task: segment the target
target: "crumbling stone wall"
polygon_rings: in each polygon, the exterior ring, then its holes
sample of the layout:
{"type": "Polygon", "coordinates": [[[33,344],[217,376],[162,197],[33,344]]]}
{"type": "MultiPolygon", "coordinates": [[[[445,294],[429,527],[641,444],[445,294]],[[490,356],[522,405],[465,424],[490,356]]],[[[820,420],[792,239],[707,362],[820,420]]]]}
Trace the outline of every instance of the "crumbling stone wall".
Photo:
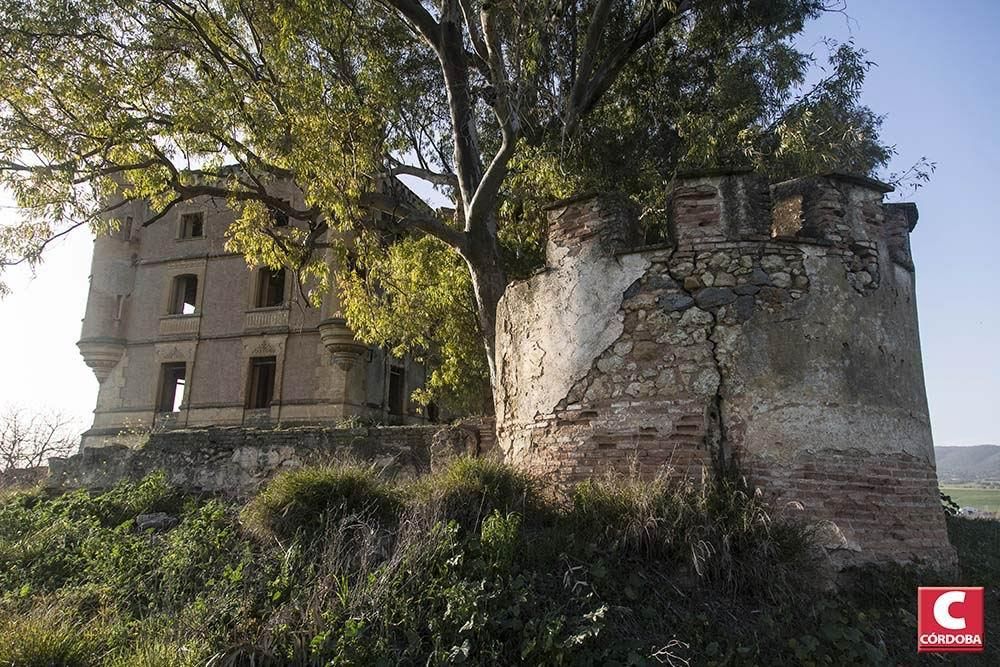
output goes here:
{"type": "Polygon", "coordinates": [[[915,206],[882,204],[886,186],[868,179],[834,175],[770,185],[752,172],[701,174],[678,180],[670,196],[669,244],[638,248],[635,216],[620,200],[602,195],[568,200],[551,208],[546,270],[510,288],[499,306],[497,333],[499,389],[496,393],[498,442],[509,459],[563,484],[617,469],[699,475],[735,460],[775,501],[777,507],[802,507],[806,518],[826,524],[831,547],[844,562],[921,559],[952,562],[939,501],[921,363],[908,235],[916,221],[915,206]]]}
{"type": "Polygon", "coordinates": [[[315,426],[277,429],[259,429],[232,427],[174,430],[151,434],[143,446],[136,448],[119,445],[83,449],[81,453],[71,457],[50,459],[47,483],[52,488],[109,488],[124,479],[137,480],[155,471],[163,471],[171,483],[189,491],[217,493],[238,497],[250,496],[264,482],[280,471],[305,465],[339,461],[368,462],[397,476],[412,477],[428,473],[458,456],[487,454],[494,444],[492,420],[448,426],[379,427],[346,429],[315,426]]]}

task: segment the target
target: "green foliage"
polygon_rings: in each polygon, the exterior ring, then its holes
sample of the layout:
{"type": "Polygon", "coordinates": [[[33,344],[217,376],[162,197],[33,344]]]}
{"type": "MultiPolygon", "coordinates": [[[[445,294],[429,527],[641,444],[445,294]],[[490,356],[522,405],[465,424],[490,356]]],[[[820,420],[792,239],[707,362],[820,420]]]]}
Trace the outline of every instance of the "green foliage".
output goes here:
{"type": "Polygon", "coordinates": [[[958,516],[961,509],[959,505],[951,496],[944,493],[944,491],[939,491],[939,494],[942,508],[948,516],[958,516]]]}
{"type": "Polygon", "coordinates": [[[939,488],[943,498],[950,498],[953,502],[956,513],[962,507],[971,507],[985,513],[1000,513],[1000,488],[983,488],[979,485],[973,486],[946,486],[939,488]]]}
{"type": "MultiPolygon", "coordinates": [[[[165,497],[156,478],[101,494],[74,493],[51,497],[39,491],[4,496],[0,510],[0,664],[139,665],[259,664],[264,665],[528,664],[532,665],[779,664],[909,664],[914,656],[916,586],[957,583],[941,575],[902,567],[873,567],[842,573],[838,593],[826,590],[812,562],[807,530],[768,518],[765,505],[735,477],[687,483],[619,477],[582,484],[567,505],[544,499],[537,482],[499,463],[460,460],[438,475],[401,487],[376,480],[369,470],[323,469],[263,490],[260,497],[308,500],[327,518],[307,531],[292,528],[282,541],[260,539],[240,524],[250,510],[216,499],[187,497],[172,506],[179,523],[166,532],[137,532],[130,517],[113,526],[125,507],[145,508],[165,497]],[[45,553],[20,546],[47,526],[45,553]],[[309,495],[325,484],[333,489],[331,501],[309,495]],[[371,502],[387,498],[383,522],[371,502]]],[[[948,527],[964,570],[960,582],[994,588],[1000,583],[1000,523],[951,518],[948,527]]],[[[987,634],[1000,632],[1000,615],[987,604],[987,634]]],[[[983,665],[996,663],[996,648],[988,643],[983,665]]]]}
{"type": "MultiPolygon", "coordinates": [[[[1000,521],[980,519],[968,519],[957,517],[949,517],[947,521],[950,541],[960,554],[960,562],[964,577],[969,581],[982,582],[974,585],[983,585],[995,591],[1000,584],[1000,521]],[[976,559],[962,559],[961,554],[976,553],[976,559]]],[[[1000,616],[1000,609],[993,608],[1000,616]]]]}
{"type": "Polygon", "coordinates": [[[433,401],[454,414],[484,414],[492,411],[488,371],[479,335],[468,268],[459,254],[442,242],[431,237],[404,237],[389,245],[369,232],[357,238],[350,256],[339,262],[343,269],[337,273],[337,282],[345,316],[358,336],[368,343],[389,349],[397,358],[409,354],[432,369],[425,385],[413,397],[424,405],[433,401]]]}
{"type": "Polygon", "coordinates": [[[585,481],[574,489],[570,516],[580,535],[592,535],[597,542],[627,557],[664,558],[723,588],[736,592],[776,598],[794,594],[805,582],[816,576],[817,563],[811,547],[812,535],[806,527],[773,522],[761,497],[740,478],[725,477],[704,479],[701,483],[661,475],[645,480],[630,476],[616,476],[605,479],[585,481]],[[787,568],[779,572],[774,571],[776,562],[787,568]]]}
{"type": "MultiPolygon", "coordinates": [[[[80,577],[88,551],[105,549],[101,539],[133,530],[132,518],[137,514],[178,509],[179,494],[167,484],[163,474],[154,474],[135,484],[124,483],[102,494],[92,496],[81,490],[48,499],[42,490],[14,496],[0,506],[0,587],[18,581],[34,590],[48,590],[59,585],[64,579],[80,577]]],[[[129,563],[127,556],[122,562],[129,563]]]]}
{"type": "Polygon", "coordinates": [[[860,103],[861,84],[872,63],[854,44],[830,44],[824,73],[813,87],[805,84],[822,60],[793,47],[805,24],[828,7],[820,0],[706,0],[695,3],[616,2],[589,37],[597,0],[569,3],[468,1],[460,13],[473,21],[430,32],[456,36],[456,49],[431,48],[415,26],[449,17],[416,3],[231,0],[179,4],[168,0],[10,0],[0,7],[0,184],[10,190],[22,212],[21,224],[0,227],[0,265],[37,262],[47,241],[80,225],[102,234],[121,227],[123,199],[148,199],[155,220],[167,216],[179,202],[206,196],[225,198],[239,215],[227,231],[227,249],[244,254],[249,264],[290,267],[315,305],[334,284],[330,259],[350,247],[355,257],[336,266],[344,313],[363,341],[422,358],[433,367],[428,384],[415,398],[460,412],[490,409],[485,342],[503,280],[527,276],[541,264],[545,224],[541,206],[552,199],[593,189],[623,191],[642,207],[642,219],[651,238],[662,234],[665,185],[681,169],[749,164],[779,178],[835,169],[872,174],[885,166],[893,151],[879,137],[881,117],[860,103]],[[387,217],[364,212],[362,196],[383,191],[389,171],[403,160],[438,175],[429,180],[470,220],[424,211],[415,216],[394,206],[387,217]],[[294,224],[276,227],[271,210],[287,196],[282,183],[290,177],[306,197],[290,214],[294,224]],[[640,26],[658,24],[647,12],[670,12],[683,8],[649,43],[640,43],[640,26]],[[505,64],[486,66],[478,32],[487,32],[505,64]],[[438,55],[455,50],[478,53],[454,63],[448,87],[438,55]],[[477,301],[468,269],[474,264],[491,289],[477,301]],[[517,125],[513,138],[502,139],[504,125],[517,125]]]}
{"type": "Polygon", "coordinates": [[[519,533],[522,519],[521,515],[514,513],[502,515],[499,511],[495,510],[483,523],[481,530],[481,543],[485,552],[489,554],[495,564],[501,567],[508,567],[513,562],[519,542],[519,533]]]}
{"type": "Polygon", "coordinates": [[[106,667],[200,667],[205,665],[209,656],[205,654],[204,649],[196,643],[186,644],[179,642],[170,643],[159,641],[141,643],[132,650],[112,657],[105,662],[106,667]]]}
{"type": "Polygon", "coordinates": [[[397,514],[399,505],[398,497],[377,475],[372,468],[331,466],[302,468],[283,472],[270,481],[242,512],[241,519],[251,533],[266,537],[290,538],[300,531],[312,534],[319,530],[327,521],[350,515],[372,515],[376,520],[389,521],[397,514]]]}

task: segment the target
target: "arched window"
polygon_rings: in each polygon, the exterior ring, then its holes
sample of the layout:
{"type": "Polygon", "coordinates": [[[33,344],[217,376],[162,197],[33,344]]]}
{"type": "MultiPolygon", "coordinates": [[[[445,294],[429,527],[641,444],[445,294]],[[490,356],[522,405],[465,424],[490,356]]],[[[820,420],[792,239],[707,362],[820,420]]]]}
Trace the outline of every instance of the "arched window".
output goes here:
{"type": "Polygon", "coordinates": [[[198,279],[196,275],[192,274],[185,274],[174,277],[169,310],[169,314],[180,315],[194,314],[196,311],[196,304],[198,288],[198,279]]]}
{"type": "Polygon", "coordinates": [[[274,270],[267,268],[262,268],[257,273],[257,288],[255,300],[255,307],[260,308],[281,306],[284,302],[285,280],[285,269],[280,269],[274,270]]]}

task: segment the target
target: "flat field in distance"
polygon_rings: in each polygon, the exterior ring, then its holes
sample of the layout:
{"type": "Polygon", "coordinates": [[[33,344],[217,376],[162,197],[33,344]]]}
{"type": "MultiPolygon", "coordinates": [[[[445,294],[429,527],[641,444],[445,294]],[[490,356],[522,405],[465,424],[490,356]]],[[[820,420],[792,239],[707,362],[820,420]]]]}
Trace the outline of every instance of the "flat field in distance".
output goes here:
{"type": "Polygon", "coordinates": [[[971,507],[990,512],[1000,512],[1000,489],[992,489],[969,486],[941,486],[941,491],[952,498],[960,507],[971,507]]]}

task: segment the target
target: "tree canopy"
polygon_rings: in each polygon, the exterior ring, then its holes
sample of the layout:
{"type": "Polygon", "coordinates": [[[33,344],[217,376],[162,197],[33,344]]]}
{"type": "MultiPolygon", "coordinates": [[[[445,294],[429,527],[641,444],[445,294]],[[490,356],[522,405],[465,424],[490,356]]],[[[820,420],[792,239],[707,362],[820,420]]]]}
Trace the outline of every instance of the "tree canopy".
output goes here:
{"type": "Polygon", "coordinates": [[[860,103],[860,88],[871,62],[852,44],[825,44],[822,58],[795,48],[794,39],[820,12],[844,8],[818,0],[12,0],[0,6],[0,185],[11,189],[24,216],[18,225],[0,228],[0,263],[35,262],[48,240],[81,225],[100,232],[114,226],[121,197],[149,199],[156,214],[142,224],[156,224],[182,201],[206,195],[226,198],[241,216],[229,231],[230,245],[251,262],[290,266],[313,288],[332,284],[323,244],[339,243],[330,230],[350,231],[334,268],[349,324],[368,342],[427,357],[436,368],[425,394],[466,407],[482,402],[492,372],[495,307],[508,282],[538,267],[543,236],[541,204],[586,189],[620,189],[640,203],[645,224],[656,229],[666,184],[680,169],[729,165],[752,165],[776,177],[839,170],[870,174],[885,166],[893,151],[878,136],[881,117],[860,103]],[[393,177],[416,177],[455,203],[449,210],[406,205],[393,177]],[[291,177],[306,195],[306,206],[297,209],[274,194],[274,183],[291,177]],[[278,210],[298,224],[276,229],[269,212],[278,210]]]}

